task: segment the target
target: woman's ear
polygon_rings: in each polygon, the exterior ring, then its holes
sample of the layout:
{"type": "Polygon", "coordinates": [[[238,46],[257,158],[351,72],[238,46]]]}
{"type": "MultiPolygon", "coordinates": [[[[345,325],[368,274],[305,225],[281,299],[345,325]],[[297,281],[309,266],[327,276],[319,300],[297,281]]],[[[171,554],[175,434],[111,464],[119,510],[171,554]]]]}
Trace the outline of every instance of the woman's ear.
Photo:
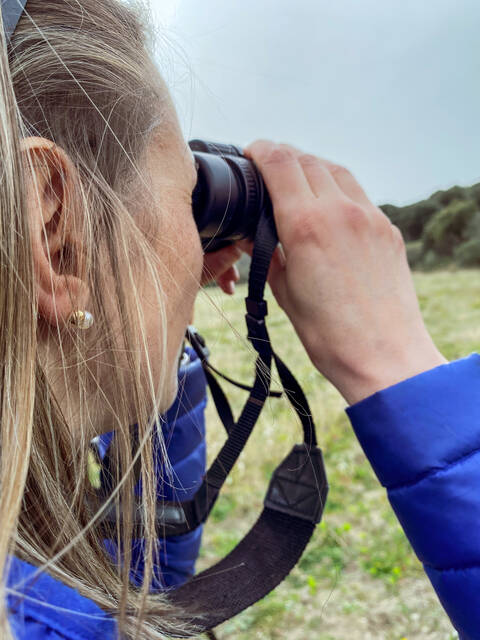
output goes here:
{"type": "Polygon", "coordinates": [[[78,231],[79,225],[74,214],[74,186],[78,177],[77,170],[68,156],[61,148],[45,138],[37,137],[28,137],[21,140],[22,154],[25,168],[27,207],[29,219],[37,291],[38,313],[47,323],[56,326],[65,325],[72,311],[76,309],[84,309],[88,302],[89,293],[83,270],[81,235],[78,231]],[[72,264],[76,265],[72,271],[72,264]]]}

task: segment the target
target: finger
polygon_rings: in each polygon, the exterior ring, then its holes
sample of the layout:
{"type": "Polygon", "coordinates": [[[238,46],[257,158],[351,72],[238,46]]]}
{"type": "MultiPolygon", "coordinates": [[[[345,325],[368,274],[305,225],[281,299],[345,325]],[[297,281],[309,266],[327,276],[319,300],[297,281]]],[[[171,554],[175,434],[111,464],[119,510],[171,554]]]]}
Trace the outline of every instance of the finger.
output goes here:
{"type": "Polygon", "coordinates": [[[245,239],[240,240],[237,242],[237,246],[245,253],[251,256],[252,256],[254,244],[253,241],[247,238],[243,238],[245,239]]]}
{"type": "Polygon", "coordinates": [[[352,200],[363,206],[372,207],[372,203],[363,189],[349,170],[345,167],[327,159],[303,152],[295,147],[281,143],[280,148],[288,148],[297,154],[297,157],[304,170],[313,192],[318,196],[321,189],[321,183],[324,171],[328,171],[341,192],[352,200]]]}
{"type": "Polygon", "coordinates": [[[337,193],[337,195],[345,195],[337,182],[335,181],[334,176],[329,170],[329,164],[333,167],[337,166],[324,159],[309,153],[306,153],[293,146],[282,143],[278,145],[280,148],[289,149],[295,154],[305,174],[313,193],[317,198],[321,197],[325,189],[329,189],[332,193],[337,193]]]}
{"type": "Polygon", "coordinates": [[[235,283],[239,281],[240,279],[240,274],[238,269],[236,265],[232,265],[228,270],[218,277],[224,280],[232,281],[235,283]]]}
{"type": "Polygon", "coordinates": [[[202,285],[216,279],[226,271],[241,257],[242,253],[241,249],[235,245],[231,245],[212,253],[205,254],[204,259],[204,264],[201,281],[202,285]]]}
{"type": "MultiPolygon", "coordinates": [[[[288,149],[295,154],[300,165],[309,183],[311,190],[315,197],[315,210],[317,213],[315,220],[311,217],[310,226],[320,224],[320,218],[322,217],[326,219],[330,217],[336,218],[340,211],[339,207],[349,202],[353,205],[353,201],[341,188],[334,178],[334,176],[329,170],[327,161],[312,154],[306,153],[294,147],[284,144],[278,146],[283,149],[288,149]]],[[[369,201],[370,209],[372,206],[369,201]]],[[[372,215],[368,212],[368,216],[372,215]]]]}
{"type": "Polygon", "coordinates": [[[322,199],[330,202],[340,197],[344,197],[344,193],[328,169],[319,158],[311,154],[300,154],[298,159],[313,192],[318,199],[322,199]]]}
{"type": "Polygon", "coordinates": [[[254,161],[259,169],[267,187],[275,212],[281,219],[285,209],[289,209],[289,217],[292,217],[291,209],[298,206],[301,202],[311,200],[312,192],[309,184],[295,154],[290,150],[282,148],[272,142],[260,140],[255,142],[244,150],[245,155],[254,161]]]}
{"type": "Polygon", "coordinates": [[[218,285],[221,289],[222,291],[228,295],[234,295],[235,291],[235,284],[234,282],[230,280],[231,281],[221,281],[218,285]]]}
{"type": "Polygon", "coordinates": [[[372,207],[372,203],[363,189],[349,170],[343,166],[336,164],[325,159],[322,159],[326,167],[341,190],[352,200],[363,206],[372,207]]]}
{"type": "Polygon", "coordinates": [[[216,279],[217,285],[226,293],[230,295],[234,294],[235,288],[235,283],[239,281],[240,277],[239,271],[235,265],[234,265],[216,279]]]}

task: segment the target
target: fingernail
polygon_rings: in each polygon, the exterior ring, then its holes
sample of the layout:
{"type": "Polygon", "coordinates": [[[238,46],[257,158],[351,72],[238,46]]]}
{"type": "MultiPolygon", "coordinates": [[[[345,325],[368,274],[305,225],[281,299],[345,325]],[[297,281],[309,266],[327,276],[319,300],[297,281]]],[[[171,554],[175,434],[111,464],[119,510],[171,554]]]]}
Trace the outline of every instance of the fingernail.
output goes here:
{"type": "Polygon", "coordinates": [[[228,284],[228,292],[231,296],[232,295],[235,293],[235,285],[234,281],[229,281],[228,284]]]}

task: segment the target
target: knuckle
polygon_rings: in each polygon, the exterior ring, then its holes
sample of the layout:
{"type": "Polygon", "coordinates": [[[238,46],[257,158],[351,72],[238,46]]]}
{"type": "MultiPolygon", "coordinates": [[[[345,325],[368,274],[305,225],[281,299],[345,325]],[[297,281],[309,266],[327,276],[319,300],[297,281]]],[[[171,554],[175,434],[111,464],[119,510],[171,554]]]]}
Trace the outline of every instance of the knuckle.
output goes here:
{"type": "Polygon", "coordinates": [[[310,214],[304,214],[300,222],[294,226],[291,233],[292,239],[294,244],[302,245],[311,244],[312,242],[317,243],[319,232],[319,221],[314,219],[310,214]]]}
{"type": "Polygon", "coordinates": [[[352,177],[352,175],[350,171],[345,167],[341,165],[331,163],[327,166],[332,176],[337,177],[345,176],[346,177],[352,177]]]}
{"type": "Polygon", "coordinates": [[[293,162],[295,159],[295,154],[290,148],[280,147],[277,146],[272,148],[268,149],[263,157],[263,161],[265,165],[275,165],[289,163],[293,162]]]}
{"type": "Polygon", "coordinates": [[[298,157],[299,163],[303,166],[316,166],[320,164],[320,162],[318,158],[314,155],[309,153],[303,153],[298,157]]]}
{"type": "Polygon", "coordinates": [[[273,146],[274,144],[274,142],[270,140],[261,138],[258,138],[249,145],[249,147],[254,146],[258,146],[263,145],[261,146],[268,145],[273,146]]]}
{"type": "Polygon", "coordinates": [[[300,153],[298,149],[292,145],[291,144],[283,143],[278,143],[277,147],[288,150],[292,152],[296,155],[297,155],[300,153]]]}
{"type": "Polygon", "coordinates": [[[374,211],[371,221],[372,228],[375,234],[379,236],[386,236],[391,233],[391,225],[387,217],[383,215],[378,215],[378,213],[374,211]]]}
{"type": "Polygon", "coordinates": [[[289,231],[290,241],[295,245],[317,244],[322,231],[323,223],[318,206],[314,203],[306,201],[300,202],[296,200],[293,210],[297,213],[296,214],[289,225],[289,231]]]}
{"type": "Polygon", "coordinates": [[[261,155],[266,153],[268,149],[272,148],[275,144],[271,141],[266,139],[257,139],[251,143],[243,149],[244,154],[248,156],[260,157],[261,155]]]}
{"type": "Polygon", "coordinates": [[[389,218],[385,215],[383,211],[376,206],[373,211],[372,221],[374,230],[377,235],[386,237],[387,238],[391,238],[393,226],[389,218]]]}
{"type": "Polygon", "coordinates": [[[341,209],[345,223],[355,231],[360,231],[369,225],[369,218],[367,213],[364,208],[357,203],[352,201],[345,201],[342,206],[341,209]]]}
{"type": "Polygon", "coordinates": [[[401,231],[397,225],[391,224],[391,230],[394,240],[395,243],[398,248],[405,249],[405,243],[402,232],[401,231]]]}

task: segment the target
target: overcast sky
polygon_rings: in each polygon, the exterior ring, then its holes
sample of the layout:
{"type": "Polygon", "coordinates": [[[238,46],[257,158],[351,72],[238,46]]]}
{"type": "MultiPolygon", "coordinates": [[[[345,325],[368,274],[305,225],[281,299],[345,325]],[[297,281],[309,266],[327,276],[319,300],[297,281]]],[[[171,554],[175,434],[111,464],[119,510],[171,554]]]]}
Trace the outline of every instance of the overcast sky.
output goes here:
{"type": "Polygon", "coordinates": [[[259,137],[289,143],[349,167],[375,203],[406,204],[430,195],[434,190],[458,184],[469,185],[480,180],[480,0],[150,0],[156,21],[161,24],[168,40],[159,46],[158,63],[172,91],[185,135],[244,145],[259,137]]]}

